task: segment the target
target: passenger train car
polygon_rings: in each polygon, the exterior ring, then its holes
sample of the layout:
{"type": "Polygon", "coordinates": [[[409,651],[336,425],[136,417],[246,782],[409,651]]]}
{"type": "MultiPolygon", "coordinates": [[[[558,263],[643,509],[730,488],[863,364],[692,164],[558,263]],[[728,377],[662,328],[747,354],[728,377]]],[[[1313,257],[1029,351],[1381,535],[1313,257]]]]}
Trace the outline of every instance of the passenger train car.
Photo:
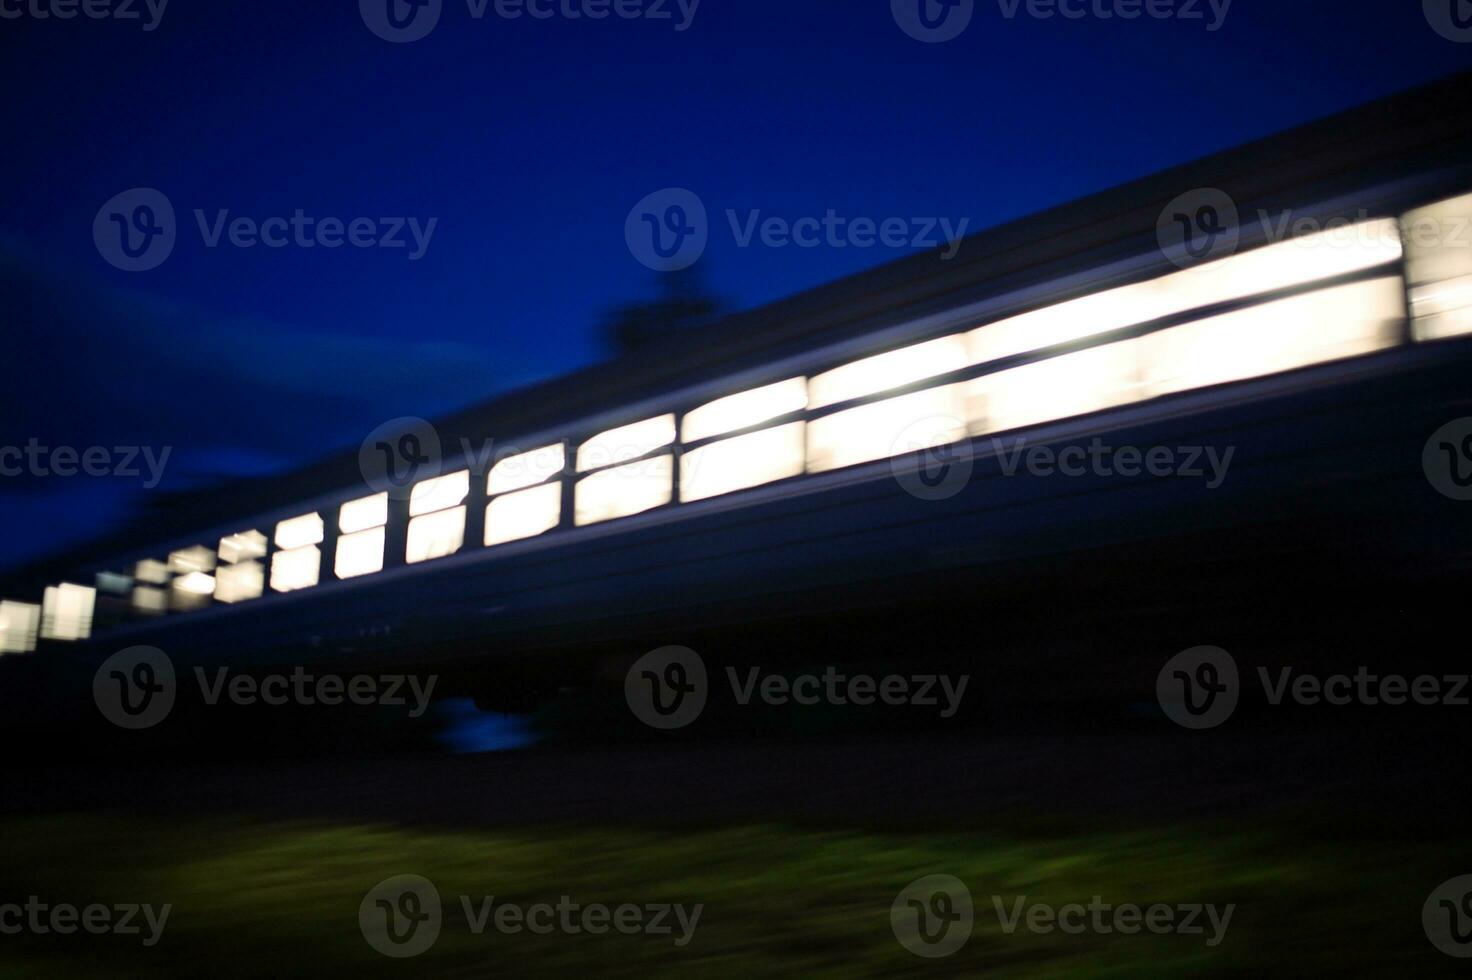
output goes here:
{"type": "Polygon", "coordinates": [[[1472,408],[1472,79],[1460,76],[972,236],[950,261],[935,253],[906,259],[424,426],[407,423],[298,473],[182,497],[174,513],[12,578],[0,609],[0,651],[95,661],[126,646],[154,645],[185,664],[432,664],[490,703],[508,705],[597,672],[608,657],[681,642],[737,659],[959,658],[1004,678],[1076,676],[1084,689],[1107,683],[1109,659],[1128,649],[1150,664],[1181,646],[1266,637],[1406,638],[1447,614],[1472,547],[1472,505],[1457,498],[1472,482],[1472,426],[1432,437],[1472,408]]]}

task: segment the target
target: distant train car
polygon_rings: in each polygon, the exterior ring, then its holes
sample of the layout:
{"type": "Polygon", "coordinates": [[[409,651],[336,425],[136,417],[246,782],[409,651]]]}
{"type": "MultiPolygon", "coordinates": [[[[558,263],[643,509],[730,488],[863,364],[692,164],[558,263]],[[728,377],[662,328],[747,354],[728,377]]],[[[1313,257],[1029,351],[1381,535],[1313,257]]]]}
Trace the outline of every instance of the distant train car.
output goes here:
{"type": "Polygon", "coordinates": [[[1421,597],[1451,587],[1472,549],[1472,526],[1455,500],[1472,485],[1472,388],[1472,82],[1461,76],[970,237],[953,260],[934,253],[904,260],[435,423],[392,432],[299,473],[198,494],[162,527],[138,527],[29,574],[57,584],[0,609],[0,641],[8,651],[69,649],[88,657],[147,643],[185,662],[255,664],[319,660],[446,665],[487,681],[514,675],[549,685],[591,669],[598,651],[694,638],[749,647],[782,635],[785,657],[829,643],[918,657],[988,637],[1000,648],[1040,631],[1101,630],[1116,615],[1241,629],[1269,592],[1304,609],[1356,602],[1414,580],[1421,597]]]}

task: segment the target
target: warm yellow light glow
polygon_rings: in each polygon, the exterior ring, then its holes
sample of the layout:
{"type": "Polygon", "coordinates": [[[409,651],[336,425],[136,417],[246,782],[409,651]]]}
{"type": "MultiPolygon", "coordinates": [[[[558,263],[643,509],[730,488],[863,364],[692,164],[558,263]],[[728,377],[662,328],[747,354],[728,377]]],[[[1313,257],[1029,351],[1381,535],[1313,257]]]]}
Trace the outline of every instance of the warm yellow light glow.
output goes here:
{"type": "Polygon", "coordinates": [[[1384,218],[1285,241],[1143,282],[1088,295],[983,326],[967,335],[971,363],[977,364],[1087,338],[1101,333],[1224,302],[1366,269],[1400,259],[1402,246],[1393,220],[1384,218]]]}
{"type": "Polygon", "coordinates": [[[562,487],[560,481],[494,498],[487,509],[483,544],[488,546],[532,537],[556,528],[560,522],[562,487]]]}
{"type": "Polygon", "coordinates": [[[565,447],[560,443],[505,457],[497,462],[492,468],[488,478],[488,492],[493,495],[512,492],[540,484],[562,473],[566,463],[565,447]]]}
{"type": "Polygon", "coordinates": [[[170,576],[168,566],[163,562],[155,560],[140,560],[135,567],[135,579],[139,582],[157,585],[167,584],[170,576]]]}
{"type": "Polygon", "coordinates": [[[41,606],[9,600],[0,601],[0,654],[12,654],[32,652],[36,649],[41,613],[41,606]]]}
{"type": "Polygon", "coordinates": [[[410,521],[406,549],[406,562],[412,564],[453,554],[463,546],[466,517],[466,508],[462,506],[414,518],[410,521]]]}
{"type": "Polygon", "coordinates": [[[809,383],[810,407],[818,408],[880,392],[964,368],[969,364],[965,336],[957,335],[926,342],[853,362],[813,377],[809,383]]]}
{"type": "Polygon", "coordinates": [[[1378,350],[1397,344],[1405,309],[1400,278],[1389,277],[1323,290],[1173,328],[1141,339],[1144,377],[1153,396],[1265,375],[1378,350]]]}
{"type": "Polygon", "coordinates": [[[580,526],[632,515],[669,503],[672,496],[673,467],[671,456],[665,455],[596,473],[579,481],[576,487],[575,523],[580,526]]]}
{"type": "Polygon", "coordinates": [[[411,490],[410,505],[410,513],[412,517],[428,514],[458,505],[464,501],[469,491],[469,473],[467,469],[420,482],[411,490]]]}
{"type": "Polygon", "coordinates": [[[800,411],[807,407],[807,383],[805,378],[793,378],[715,400],[689,412],[683,417],[681,438],[686,443],[692,442],[756,425],[769,420],[800,411]]]}
{"type": "Polygon", "coordinates": [[[45,588],[42,606],[41,636],[47,639],[69,641],[86,639],[91,636],[92,621],[95,605],[96,589],[71,583],[45,588]]]}
{"type": "Polygon", "coordinates": [[[339,511],[339,529],[342,534],[351,534],[369,529],[386,525],[388,518],[388,494],[385,492],[344,503],[339,511]]]}
{"type": "Polygon", "coordinates": [[[175,589],[192,594],[204,596],[213,595],[215,588],[215,579],[211,576],[202,572],[191,572],[175,579],[173,585],[175,589]]]}
{"type": "Polygon", "coordinates": [[[967,385],[968,415],[973,433],[997,432],[1098,411],[1148,397],[1139,374],[1137,341],[1124,341],[1057,357],[980,377],[967,385]]]}
{"type": "Polygon", "coordinates": [[[318,513],[313,513],[280,522],[277,526],[275,534],[275,542],[278,548],[290,550],[321,543],[324,538],[324,522],[318,513]]]}
{"type": "Polygon", "coordinates": [[[264,591],[264,569],[258,560],[248,559],[237,564],[221,567],[217,573],[214,596],[216,600],[228,604],[259,597],[264,591]]]}
{"type": "Polygon", "coordinates": [[[132,604],[135,610],[144,615],[158,615],[166,612],[168,603],[167,594],[163,589],[149,586],[139,586],[134,589],[132,597],[132,604]]]}
{"type": "Polygon", "coordinates": [[[380,572],[384,565],[385,541],[385,527],[375,527],[340,537],[337,543],[334,571],[337,578],[346,579],[380,572]]]}
{"type": "Polygon", "coordinates": [[[944,445],[966,437],[964,384],[951,384],[853,408],[811,422],[808,427],[808,462],[810,472],[820,472],[913,451],[916,447],[944,445]]]}
{"type": "Polygon", "coordinates": [[[795,422],[715,442],[685,453],[681,461],[681,500],[691,501],[708,498],[798,475],[803,471],[805,459],[804,422],[795,422]]]}
{"type": "Polygon", "coordinates": [[[276,552],[272,557],[270,585],[272,590],[284,593],[315,586],[319,583],[321,556],[320,551],[314,544],[294,549],[276,552]]]}
{"type": "Polygon", "coordinates": [[[251,530],[221,538],[219,548],[220,561],[226,564],[233,564],[251,559],[264,557],[267,550],[267,538],[261,531],[251,530]]]}
{"type": "Polygon", "coordinates": [[[1409,289],[1415,336],[1417,340],[1434,340],[1472,333],[1472,194],[1445,201],[1408,213],[1402,222],[1407,248],[1407,266],[1410,283],[1409,289]]]}
{"type": "Polygon", "coordinates": [[[177,575],[200,571],[210,571],[214,569],[216,562],[216,556],[214,552],[202,546],[193,547],[172,552],[169,557],[169,570],[177,575]]]}
{"type": "Polygon", "coordinates": [[[592,437],[580,445],[577,454],[577,470],[582,472],[638,458],[659,448],[672,444],[675,438],[674,416],[669,414],[609,430],[592,437]]]}

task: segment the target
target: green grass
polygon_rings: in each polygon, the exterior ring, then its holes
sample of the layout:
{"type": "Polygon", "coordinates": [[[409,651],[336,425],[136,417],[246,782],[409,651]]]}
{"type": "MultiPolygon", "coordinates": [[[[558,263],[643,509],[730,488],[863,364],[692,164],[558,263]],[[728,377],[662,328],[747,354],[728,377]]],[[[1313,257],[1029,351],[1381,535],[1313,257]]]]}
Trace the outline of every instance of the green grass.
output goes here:
{"type": "Polygon", "coordinates": [[[148,950],[136,936],[0,936],[0,977],[188,975],[207,978],[331,973],[358,976],[888,976],[1126,977],[1303,975],[1428,976],[1463,964],[1434,951],[1420,930],[1420,906],[1433,886],[1457,872],[1438,843],[1325,841],[1295,828],[1228,832],[1214,826],[1164,827],[1152,831],[1048,830],[1037,824],[962,833],[900,833],[768,825],[706,829],[597,829],[553,826],[507,832],[450,832],[386,827],[72,816],[0,820],[0,900],[173,904],[161,942],[148,950]],[[1204,936],[1003,934],[992,906],[992,895],[1056,904],[1101,898],[1110,903],[1236,903],[1236,911],[1221,946],[1208,949],[1204,936]],[[704,910],[689,946],[676,948],[673,936],[472,934],[459,904],[460,894],[523,905],[569,897],[580,903],[703,903],[704,910]],[[358,907],[365,893],[382,879],[399,873],[423,874],[435,883],[445,905],[444,927],[434,948],[413,960],[391,960],[369,948],[358,928],[358,907]],[[932,872],[956,875],[968,884],[976,905],[976,928],[967,946],[945,959],[924,960],[901,948],[890,929],[889,908],[902,887],[932,872]]]}

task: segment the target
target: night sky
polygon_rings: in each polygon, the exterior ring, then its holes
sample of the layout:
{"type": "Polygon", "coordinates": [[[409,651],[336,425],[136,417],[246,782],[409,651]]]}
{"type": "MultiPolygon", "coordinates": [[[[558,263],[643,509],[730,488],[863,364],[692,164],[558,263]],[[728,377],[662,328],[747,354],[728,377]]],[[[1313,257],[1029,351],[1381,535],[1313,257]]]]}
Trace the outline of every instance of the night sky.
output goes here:
{"type": "MultiPolygon", "coordinates": [[[[1417,1],[1235,0],[1222,20],[1201,0],[1198,19],[1007,18],[1002,0],[977,0],[972,22],[954,41],[924,44],[902,32],[887,0],[703,0],[688,21],[676,0],[662,5],[671,19],[509,19],[446,0],[437,27],[421,41],[391,44],[370,31],[355,0],[290,3],[171,0],[154,30],[145,0],[132,5],[140,19],[37,19],[34,0],[0,0],[0,56],[0,175],[0,314],[4,338],[0,446],[170,447],[162,488],[281,469],[358,441],[379,423],[402,414],[428,416],[599,360],[610,352],[597,324],[609,308],[652,294],[655,278],[626,245],[624,221],[637,200],[668,186],[693,190],[710,210],[710,244],[695,268],[732,308],[753,306],[909,254],[910,247],[740,247],[725,215],[942,218],[974,231],[1472,66],[1472,47],[1442,38],[1417,1]],[[393,218],[436,222],[420,257],[407,227],[404,248],[344,247],[208,247],[193,212],[207,217],[372,219],[380,235],[393,218]],[[93,222],[106,201],[137,186],[159,189],[177,210],[177,244],[158,268],[132,273],[110,266],[94,241],[93,222]]],[[[10,564],[112,527],[145,492],[141,476],[0,476],[0,564],[10,564]]]]}

